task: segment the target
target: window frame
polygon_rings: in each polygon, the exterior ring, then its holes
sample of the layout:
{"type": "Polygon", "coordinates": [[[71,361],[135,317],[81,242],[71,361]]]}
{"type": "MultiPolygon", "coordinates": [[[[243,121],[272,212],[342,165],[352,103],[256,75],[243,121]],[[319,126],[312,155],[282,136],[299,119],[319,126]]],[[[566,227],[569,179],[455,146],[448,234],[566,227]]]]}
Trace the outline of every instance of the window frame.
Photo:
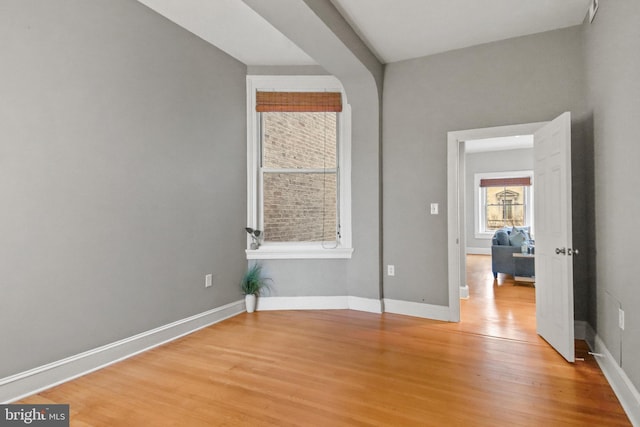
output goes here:
{"type": "Polygon", "coordinates": [[[343,87],[337,78],[330,76],[260,76],[252,75],[247,77],[247,227],[264,230],[262,210],[263,200],[261,164],[261,134],[260,113],[256,112],[256,92],[261,91],[305,92],[336,91],[341,92],[343,109],[337,118],[337,167],[338,197],[337,218],[341,237],[329,247],[322,242],[262,242],[258,249],[250,249],[251,239],[247,234],[246,253],[247,259],[324,259],[351,258],[353,251],[351,237],[351,111],[343,87]]]}
{"type": "Polygon", "coordinates": [[[480,184],[482,179],[506,178],[529,177],[532,185],[525,189],[524,204],[525,202],[525,215],[526,225],[530,227],[531,233],[533,236],[534,228],[534,213],[533,206],[534,200],[533,187],[534,183],[532,170],[524,170],[520,171],[490,172],[474,174],[474,232],[476,239],[492,239],[496,230],[487,230],[483,227],[486,223],[486,196],[480,184]]]}

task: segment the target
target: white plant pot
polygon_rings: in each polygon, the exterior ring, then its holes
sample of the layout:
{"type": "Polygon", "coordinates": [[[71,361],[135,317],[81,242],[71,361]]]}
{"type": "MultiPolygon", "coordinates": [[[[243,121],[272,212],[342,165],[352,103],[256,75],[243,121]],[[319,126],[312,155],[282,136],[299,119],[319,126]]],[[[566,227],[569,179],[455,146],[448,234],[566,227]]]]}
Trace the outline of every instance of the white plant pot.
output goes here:
{"type": "Polygon", "coordinates": [[[257,298],[256,299],[256,295],[250,294],[252,295],[245,295],[245,300],[246,310],[249,314],[255,311],[257,298]]]}

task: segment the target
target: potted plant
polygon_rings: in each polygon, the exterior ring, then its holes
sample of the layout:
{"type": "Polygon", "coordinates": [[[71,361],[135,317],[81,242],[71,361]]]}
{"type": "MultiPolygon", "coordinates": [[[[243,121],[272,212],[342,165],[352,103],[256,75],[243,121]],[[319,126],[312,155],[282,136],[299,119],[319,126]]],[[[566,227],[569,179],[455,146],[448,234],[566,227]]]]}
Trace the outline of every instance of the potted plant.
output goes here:
{"type": "Polygon", "coordinates": [[[245,303],[247,312],[250,313],[254,312],[256,307],[256,301],[257,297],[264,289],[268,287],[268,281],[270,279],[262,277],[262,266],[256,262],[246,271],[241,281],[241,289],[245,297],[245,303]]]}

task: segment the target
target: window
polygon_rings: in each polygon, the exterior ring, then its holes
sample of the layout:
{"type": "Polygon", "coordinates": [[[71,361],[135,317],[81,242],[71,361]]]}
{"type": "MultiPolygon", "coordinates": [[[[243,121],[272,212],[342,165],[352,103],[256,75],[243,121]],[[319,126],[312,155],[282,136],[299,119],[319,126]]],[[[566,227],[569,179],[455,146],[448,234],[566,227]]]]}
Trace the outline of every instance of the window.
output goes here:
{"type": "Polygon", "coordinates": [[[247,80],[248,96],[248,227],[261,230],[260,248],[247,250],[247,258],[347,258],[351,256],[349,159],[350,155],[350,113],[340,83],[334,77],[266,76],[249,76],[247,80]]]}
{"type": "Polygon", "coordinates": [[[475,174],[476,202],[476,238],[491,238],[495,230],[508,226],[533,226],[533,204],[532,171],[524,172],[475,174]]]}
{"type": "Polygon", "coordinates": [[[337,205],[338,186],[337,173],[338,167],[336,159],[337,143],[336,112],[262,112],[261,117],[261,162],[260,169],[263,198],[263,214],[264,240],[274,242],[291,242],[295,241],[326,242],[330,245],[336,243],[339,234],[337,205]]]}

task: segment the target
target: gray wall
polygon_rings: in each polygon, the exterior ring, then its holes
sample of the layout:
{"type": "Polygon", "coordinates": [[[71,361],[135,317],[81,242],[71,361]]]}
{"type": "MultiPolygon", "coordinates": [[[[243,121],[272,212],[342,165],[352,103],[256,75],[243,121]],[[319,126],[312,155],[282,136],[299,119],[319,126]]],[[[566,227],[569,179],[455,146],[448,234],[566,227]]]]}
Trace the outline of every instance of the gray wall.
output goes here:
{"type": "Polygon", "coordinates": [[[532,148],[526,149],[517,149],[466,154],[465,163],[465,213],[466,235],[466,248],[480,248],[490,251],[491,245],[491,239],[477,239],[475,236],[475,200],[474,175],[478,173],[532,170],[534,165],[532,148]]]}
{"type": "Polygon", "coordinates": [[[640,236],[637,215],[640,210],[640,199],[638,195],[640,147],[637,140],[640,133],[640,27],[640,3],[636,0],[602,1],[593,23],[584,26],[589,112],[592,116],[592,135],[595,155],[595,216],[597,253],[596,264],[597,286],[592,291],[589,319],[608,348],[636,387],[640,388],[640,284],[640,264],[637,259],[640,236]],[[625,311],[625,331],[618,329],[618,307],[625,311]]]}
{"type": "Polygon", "coordinates": [[[0,9],[0,237],[0,343],[0,378],[139,333],[241,299],[237,281],[247,265],[244,259],[246,193],[245,66],[133,0],[88,1],[82,0],[4,0],[0,9]],[[214,273],[214,287],[204,290],[204,274],[214,273]]]}
{"type": "MultiPolygon", "coordinates": [[[[580,128],[584,117],[584,95],[581,26],[507,40],[391,64],[386,67],[383,98],[383,184],[384,264],[396,264],[396,275],[384,279],[385,297],[395,299],[448,306],[447,247],[447,172],[446,149],[447,132],[454,131],[551,120],[564,111],[572,111],[575,128],[580,128]],[[430,215],[428,209],[430,202],[439,202],[441,207],[440,215],[430,215]]],[[[581,307],[588,296],[582,293],[576,297],[581,307]]]]}

